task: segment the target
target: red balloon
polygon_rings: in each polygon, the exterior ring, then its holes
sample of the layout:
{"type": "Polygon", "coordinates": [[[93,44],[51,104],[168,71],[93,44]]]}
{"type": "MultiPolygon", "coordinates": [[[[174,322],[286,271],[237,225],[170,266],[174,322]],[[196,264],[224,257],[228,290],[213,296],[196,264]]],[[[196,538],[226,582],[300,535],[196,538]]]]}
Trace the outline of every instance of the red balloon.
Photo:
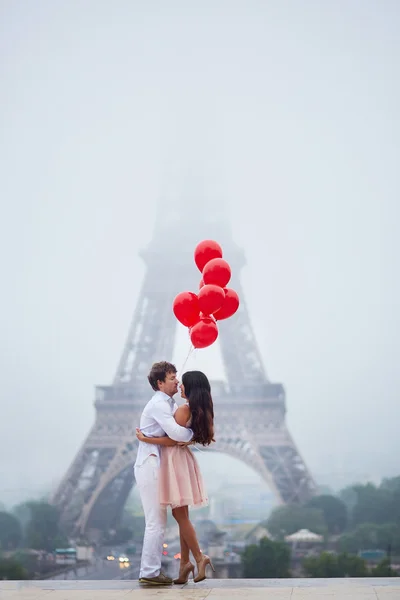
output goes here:
{"type": "Polygon", "coordinates": [[[203,279],[201,279],[199,283],[199,290],[205,285],[203,279]]]}
{"type": "Polygon", "coordinates": [[[203,279],[205,284],[213,284],[219,286],[223,288],[227,285],[231,277],[231,269],[228,263],[224,259],[220,258],[216,258],[209,261],[205,266],[203,272],[203,279]]]}
{"type": "Polygon", "coordinates": [[[233,289],[229,288],[224,289],[225,294],[225,298],[221,308],[217,311],[214,314],[215,319],[218,320],[226,319],[230,317],[235,314],[238,309],[240,303],[238,295],[233,289]]]}
{"type": "Polygon", "coordinates": [[[216,320],[214,316],[215,315],[209,314],[211,315],[206,315],[201,312],[200,313],[200,320],[202,320],[204,318],[208,318],[214,321],[215,323],[216,321],[216,320]]]}
{"type": "Polygon", "coordinates": [[[225,294],[224,290],[220,287],[215,285],[204,285],[200,290],[198,297],[200,311],[206,315],[209,315],[219,310],[222,306],[225,300],[225,294]]]}
{"type": "Polygon", "coordinates": [[[190,336],[192,344],[196,348],[204,348],[209,346],[215,342],[218,336],[218,329],[217,325],[213,319],[205,317],[190,329],[190,336]]]}
{"type": "Polygon", "coordinates": [[[194,253],[194,259],[198,269],[202,272],[206,264],[211,260],[215,258],[222,258],[222,254],[223,255],[221,246],[216,242],[212,240],[204,240],[196,246],[194,253]]]}
{"type": "Polygon", "coordinates": [[[181,323],[187,327],[191,327],[200,321],[200,312],[198,299],[197,295],[191,292],[182,292],[176,296],[173,302],[173,311],[176,317],[181,323]]]}

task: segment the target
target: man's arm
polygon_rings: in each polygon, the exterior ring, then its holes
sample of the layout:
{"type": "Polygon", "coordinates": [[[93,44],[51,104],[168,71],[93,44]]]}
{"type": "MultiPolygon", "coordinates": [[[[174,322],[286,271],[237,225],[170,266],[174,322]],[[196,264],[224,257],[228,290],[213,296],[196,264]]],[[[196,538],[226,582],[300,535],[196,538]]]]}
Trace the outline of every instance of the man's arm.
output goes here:
{"type": "Polygon", "coordinates": [[[153,417],[170,438],[178,442],[188,442],[193,438],[193,433],[191,429],[178,425],[175,420],[170,408],[166,402],[160,401],[155,404],[153,408],[152,415],[153,417]]]}

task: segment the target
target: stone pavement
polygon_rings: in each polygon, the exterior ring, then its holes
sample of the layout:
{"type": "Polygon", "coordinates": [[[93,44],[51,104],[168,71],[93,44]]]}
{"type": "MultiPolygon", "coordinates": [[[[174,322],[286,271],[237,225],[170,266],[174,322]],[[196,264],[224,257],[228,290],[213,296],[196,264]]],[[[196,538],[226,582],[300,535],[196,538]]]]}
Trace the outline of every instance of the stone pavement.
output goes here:
{"type": "Polygon", "coordinates": [[[263,579],[212,579],[196,584],[192,582],[184,586],[176,586],[165,588],[144,588],[135,581],[112,580],[108,581],[56,581],[52,580],[34,581],[0,581],[0,600],[154,600],[269,600],[400,600],[400,578],[378,578],[352,579],[283,579],[279,580],[263,579]]]}

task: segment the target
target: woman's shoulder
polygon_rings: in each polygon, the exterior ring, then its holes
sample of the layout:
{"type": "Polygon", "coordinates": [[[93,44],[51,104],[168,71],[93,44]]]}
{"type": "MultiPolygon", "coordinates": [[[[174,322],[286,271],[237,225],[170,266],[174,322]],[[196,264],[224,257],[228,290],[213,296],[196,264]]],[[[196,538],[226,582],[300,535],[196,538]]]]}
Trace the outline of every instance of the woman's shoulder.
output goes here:
{"type": "Polygon", "coordinates": [[[175,419],[178,424],[182,426],[186,426],[191,414],[190,409],[188,404],[184,404],[180,406],[179,406],[174,415],[175,419]]]}

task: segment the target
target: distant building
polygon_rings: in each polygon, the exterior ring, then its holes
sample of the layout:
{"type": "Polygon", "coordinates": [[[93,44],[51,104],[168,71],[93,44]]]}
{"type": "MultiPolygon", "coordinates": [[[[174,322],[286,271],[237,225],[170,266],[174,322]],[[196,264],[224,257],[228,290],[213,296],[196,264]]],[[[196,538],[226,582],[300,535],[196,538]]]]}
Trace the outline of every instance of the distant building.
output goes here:
{"type": "Polygon", "coordinates": [[[77,560],[77,552],[75,548],[63,548],[55,550],[55,563],[59,565],[67,565],[76,564],[77,560]]]}

